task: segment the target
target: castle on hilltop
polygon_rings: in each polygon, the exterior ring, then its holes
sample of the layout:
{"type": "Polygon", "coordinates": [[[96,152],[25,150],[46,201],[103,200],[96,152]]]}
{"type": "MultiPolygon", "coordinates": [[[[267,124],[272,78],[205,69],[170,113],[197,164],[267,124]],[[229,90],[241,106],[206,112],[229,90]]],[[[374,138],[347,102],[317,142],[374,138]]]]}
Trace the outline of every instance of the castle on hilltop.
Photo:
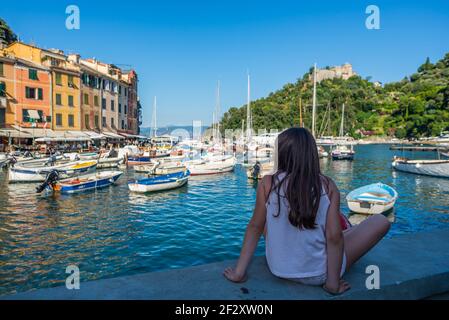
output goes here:
{"type": "MultiPolygon", "coordinates": [[[[355,75],[357,75],[353,70],[352,65],[348,63],[346,63],[340,66],[328,67],[327,67],[323,69],[318,69],[316,70],[317,82],[321,82],[322,80],[338,78],[343,78],[341,79],[346,80],[355,75]]],[[[313,79],[312,76],[311,74],[311,79],[313,79]]]]}

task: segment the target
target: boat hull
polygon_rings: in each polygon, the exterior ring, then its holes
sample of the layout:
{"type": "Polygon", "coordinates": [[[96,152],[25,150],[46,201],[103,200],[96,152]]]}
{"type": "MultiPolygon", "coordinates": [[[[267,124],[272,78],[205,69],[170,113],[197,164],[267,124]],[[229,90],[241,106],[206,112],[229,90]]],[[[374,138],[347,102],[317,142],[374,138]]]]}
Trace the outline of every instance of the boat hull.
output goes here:
{"type": "Polygon", "coordinates": [[[398,193],[391,187],[382,183],[376,183],[359,188],[349,193],[346,198],[349,209],[353,212],[363,214],[381,214],[390,210],[393,208],[398,197],[398,193]]]}
{"type": "Polygon", "coordinates": [[[423,161],[413,160],[409,161],[405,160],[393,160],[392,167],[396,170],[409,173],[438,177],[449,178],[449,160],[421,160],[423,161]]]}
{"type": "Polygon", "coordinates": [[[60,173],[60,177],[64,179],[76,175],[88,173],[95,170],[97,165],[97,161],[88,161],[70,165],[62,165],[50,167],[46,167],[32,168],[15,166],[9,168],[8,177],[9,182],[12,183],[20,182],[24,183],[29,182],[44,182],[47,175],[51,170],[56,170],[60,173]]]}
{"type": "Polygon", "coordinates": [[[138,180],[127,184],[131,192],[141,193],[145,193],[162,191],[169,190],[181,187],[185,185],[188,181],[190,174],[191,173],[188,171],[177,173],[160,176],[138,180]]]}
{"type": "Polygon", "coordinates": [[[81,182],[77,183],[68,183],[69,181],[73,181],[76,179],[70,179],[59,181],[52,189],[61,193],[70,194],[88,191],[107,187],[115,183],[124,172],[118,171],[109,173],[107,172],[103,172],[99,174],[82,177],[76,178],[81,182]],[[94,179],[83,181],[83,177],[86,179],[90,177],[94,177],[94,179]]]}

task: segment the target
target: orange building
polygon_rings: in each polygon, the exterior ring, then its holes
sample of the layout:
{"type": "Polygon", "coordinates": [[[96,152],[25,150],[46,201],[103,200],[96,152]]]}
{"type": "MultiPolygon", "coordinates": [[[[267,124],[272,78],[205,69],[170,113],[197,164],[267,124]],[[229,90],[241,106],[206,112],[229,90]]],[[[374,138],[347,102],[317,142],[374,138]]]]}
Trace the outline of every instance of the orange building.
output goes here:
{"type": "Polygon", "coordinates": [[[30,128],[51,128],[51,74],[49,69],[25,60],[17,58],[14,69],[14,98],[11,105],[11,110],[14,114],[13,123],[21,127],[30,128]]]}
{"type": "Polygon", "coordinates": [[[0,55],[0,128],[7,128],[11,127],[14,123],[15,111],[13,107],[14,97],[14,70],[15,60],[11,57],[0,55]]]}

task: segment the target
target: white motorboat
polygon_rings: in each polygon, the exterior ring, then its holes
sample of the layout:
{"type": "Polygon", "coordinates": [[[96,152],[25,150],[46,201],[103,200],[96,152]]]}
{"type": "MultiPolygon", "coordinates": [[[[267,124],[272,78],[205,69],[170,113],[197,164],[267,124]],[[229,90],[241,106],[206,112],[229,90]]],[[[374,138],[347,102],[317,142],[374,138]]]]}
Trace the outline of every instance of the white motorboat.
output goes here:
{"type": "Polygon", "coordinates": [[[449,160],[411,160],[404,158],[399,157],[395,157],[392,163],[392,167],[396,170],[411,173],[438,177],[442,177],[449,178],[449,160]]]}
{"type": "Polygon", "coordinates": [[[233,171],[236,163],[236,158],[232,156],[229,158],[225,158],[224,160],[220,160],[210,161],[201,159],[199,160],[194,160],[186,162],[185,163],[190,172],[192,176],[197,175],[208,175],[224,173],[231,172],[233,171]]]}
{"type": "Polygon", "coordinates": [[[8,177],[10,183],[19,182],[40,182],[45,181],[46,175],[50,172],[54,170],[58,171],[60,178],[68,178],[75,175],[80,174],[87,173],[96,169],[97,161],[77,161],[75,162],[46,166],[37,166],[37,167],[14,165],[9,168],[8,177]]]}

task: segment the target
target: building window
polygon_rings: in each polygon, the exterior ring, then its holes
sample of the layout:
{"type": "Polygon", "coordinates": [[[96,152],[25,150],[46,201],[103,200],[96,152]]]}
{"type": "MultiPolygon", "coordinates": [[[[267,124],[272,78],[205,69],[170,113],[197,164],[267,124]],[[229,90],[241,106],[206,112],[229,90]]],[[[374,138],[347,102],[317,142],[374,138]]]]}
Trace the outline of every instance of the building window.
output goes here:
{"type": "Polygon", "coordinates": [[[29,69],[29,79],[34,80],[38,80],[37,70],[35,69],[29,69]]]}
{"type": "Polygon", "coordinates": [[[118,92],[121,96],[122,92],[122,88],[120,84],[118,88],[118,92]]]}
{"type": "Polygon", "coordinates": [[[104,98],[102,98],[102,109],[106,109],[106,99],[104,98]]]}
{"type": "Polygon", "coordinates": [[[125,105],[124,110],[124,114],[126,115],[128,110],[127,107],[127,105],[125,105]]]}
{"type": "Polygon", "coordinates": [[[62,114],[56,114],[56,126],[62,126],[62,114]]]}
{"type": "Polygon", "coordinates": [[[115,101],[113,100],[111,100],[111,111],[114,111],[115,107],[115,101]]]}
{"type": "Polygon", "coordinates": [[[55,81],[56,85],[62,86],[62,75],[60,73],[56,73],[55,76],[55,81]]]}
{"type": "Polygon", "coordinates": [[[68,75],[68,86],[71,88],[75,88],[74,78],[73,75],[68,75]]]}
{"type": "Polygon", "coordinates": [[[6,97],[6,86],[5,82],[0,82],[0,97],[6,97]]]}
{"type": "Polygon", "coordinates": [[[97,115],[95,115],[94,120],[95,128],[99,128],[99,116],[97,115]]]}
{"type": "Polygon", "coordinates": [[[70,127],[74,127],[74,115],[68,115],[68,126],[70,127]]]}
{"type": "Polygon", "coordinates": [[[125,122],[123,119],[121,122],[121,129],[124,130],[125,128],[125,122]]]}
{"type": "Polygon", "coordinates": [[[88,129],[89,131],[90,127],[89,116],[87,113],[85,116],[85,129],[88,129]]]}
{"type": "Polygon", "coordinates": [[[27,99],[30,99],[43,100],[43,89],[41,88],[37,88],[25,87],[26,95],[25,95],[27,99]]]}
{"type": "Polygon", "coordinates": [[[99,100],[98,96],[94,96],[94,106],[98,107],[99,105],[99,100]]]}
{"type": "Polygon", "coordinates": [[[115,128],[113,127],[115,127],[114,118],[111,118],[111,127],[115,128]]]}
{"type": "Polygon", "coordinates": [[[121,113],[122,112],[121,103],[119,103],[118,106],[118,112],[121,113]]]}
{"type": "Polygon", "coordinates": [[[2,62],[0,62],[0,76],[4,76],[4,63],[2,62]]]}
{"type": "Polygon", "coordinates": [[[68,95],[68,105],[71,107],[75,106],[74,105],[74,99],[72,95],[68,95]]]}
{"type": "Polygon", "coordinates": [[[102,117],[102,126],[105,127],[106,127],[106,117],[102,117]]]}
{"type": "Polygon", "coordinates": [[[89,104],[89,96],[86,92],[84,95],[84,104],[87,105],[89,104]]]}
{"type": "Polygon", "coordinates": [[[56,94],[56,105],[57,105],[61,106],[62,104],[62,98],[61,94],[56,94]]]}

